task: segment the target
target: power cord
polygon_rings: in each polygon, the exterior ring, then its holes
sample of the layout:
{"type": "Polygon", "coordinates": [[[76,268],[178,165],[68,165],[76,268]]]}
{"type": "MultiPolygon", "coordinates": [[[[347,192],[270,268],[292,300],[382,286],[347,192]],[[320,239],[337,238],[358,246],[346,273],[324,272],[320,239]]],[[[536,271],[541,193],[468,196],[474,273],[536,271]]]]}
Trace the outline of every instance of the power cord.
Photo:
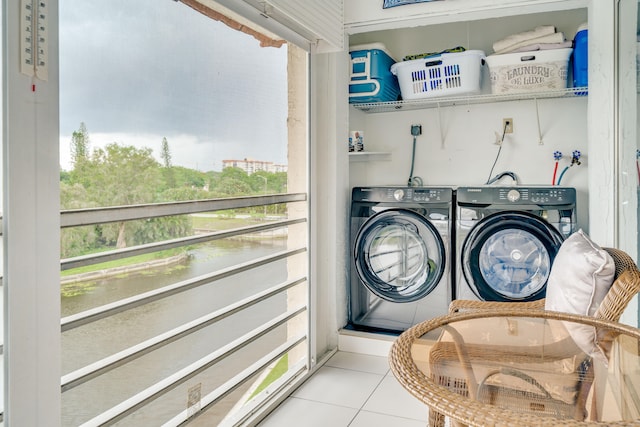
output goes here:
{"type": "Polygon", "coordinates": [[[503,133],[501,138],[500,143],[499,149],[491,169],[487,180],[486,184],[490,184],[492,174],[495,167],[499,158],[503,144],[504,139],[506,134],[507,126],[508,128],[509,123],[507,120],[504,125],[503,133]]]}
{"type": "Polygon", "coordinates": [[[411,167],[409,177],[407,184],[409,187],[416,186],[422,186],[423,183],[422,178],[413,176],[415,159],[416,146],[417,140],[417,136],[421,135],[422,131],[422,125],[411,125],[411,134],[413,137],[413,147],[412,154],[411,167]]]}

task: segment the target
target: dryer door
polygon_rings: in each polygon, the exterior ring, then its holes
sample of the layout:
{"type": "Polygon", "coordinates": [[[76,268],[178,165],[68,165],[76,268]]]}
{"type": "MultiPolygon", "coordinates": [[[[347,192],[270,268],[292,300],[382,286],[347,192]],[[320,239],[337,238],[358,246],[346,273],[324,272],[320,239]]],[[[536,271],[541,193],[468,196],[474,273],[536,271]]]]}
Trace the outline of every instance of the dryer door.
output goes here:
{"type": "Polygon", "coordinates": [[[461,254],[461,261],[465,278],[471,289],[482,301],[532,301],[545,297],[546,285],[553,261],[563,241],[562,235],[552,226],[542,218],[526,212],[504,211],[488,216],[473,227],[463,244],[461,254]]]}
{"type": "Polygon", "coordinates": [[[410,302],[418,300],[429,294],[441,280],[445,267],[445,249],[443,240],[434,225],[426,218],[412,211],[401,209],[389,209],[374,215],[365,222],[358,233],[354,246],[354,258],[357,272],[361,281],[372,293],[385,300],[395,302],[410,302]]]}

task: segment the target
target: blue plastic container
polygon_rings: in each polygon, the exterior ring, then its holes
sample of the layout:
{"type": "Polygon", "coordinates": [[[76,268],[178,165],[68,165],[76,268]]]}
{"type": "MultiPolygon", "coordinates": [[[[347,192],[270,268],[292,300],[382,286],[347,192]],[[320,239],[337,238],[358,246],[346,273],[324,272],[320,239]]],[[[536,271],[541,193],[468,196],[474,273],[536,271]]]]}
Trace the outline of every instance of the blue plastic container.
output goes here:
{"type": "Polygon", "coordinates": [[[573,87],[588,87],[588,30],[586,24],[584,24],[579,27],[574,40],[574,49],[572,55],[573,87]]]}
{"type": "Polygon", "coordinates": [[[383,44],[375,43],[374,44],[355,46],[350,50],[351,64],[349,90],[349,103],[368,103],[394,101],[400,100],[400,89],[398,84],[397,77],[390,72],[390,67],[396,62],[384,48],[383,44]]]}

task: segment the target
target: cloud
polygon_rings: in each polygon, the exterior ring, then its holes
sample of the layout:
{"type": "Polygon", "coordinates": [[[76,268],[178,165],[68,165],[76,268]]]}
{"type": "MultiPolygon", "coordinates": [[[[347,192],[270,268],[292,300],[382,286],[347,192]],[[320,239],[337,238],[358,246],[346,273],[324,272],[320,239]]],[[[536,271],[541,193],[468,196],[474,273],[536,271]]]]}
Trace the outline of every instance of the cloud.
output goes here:
{"type": "Polygon", "coordinates": [[[203,164],[205,157],[213,164],[225,158],[253,158],[281,163],[286,163],[287,113],[286,48],[261,48],[255,39],[208,18],[178,2],[150,0],[67,0],[60,5],[60,29],[61,143],[61,158],[68,157],[68,141],[81,122],[86,124],[92,141],[101,140],[102,136],[117,137],[118,142],[135,145],[148,141],[155,150],[164,136],[169,140],[175,165],[191,166],[203,164]]]}

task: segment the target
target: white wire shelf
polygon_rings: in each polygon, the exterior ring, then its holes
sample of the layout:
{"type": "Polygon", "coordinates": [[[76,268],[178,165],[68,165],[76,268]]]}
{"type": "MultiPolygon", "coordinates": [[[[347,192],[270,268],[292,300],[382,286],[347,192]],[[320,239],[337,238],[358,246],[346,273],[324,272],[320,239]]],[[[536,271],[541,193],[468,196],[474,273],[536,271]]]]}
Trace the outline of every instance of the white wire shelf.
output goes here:
{"type": "Polygon", "coordinates": [[[462,105],[466,105],[523,100],[530,100],[550,98],[585,97],[589,88],[583,87],[576,87],[545,92],[520,93],[508,94],[489,94],[471,95],[455,97],[444,97],[402,101],[371,103],[357,103],[349,104],[356,109],[368,113],[376,113],[434,108],[462,105]]]}
{"type": "Polygon", "coordinates": [[[377,161],[386,161],[391,160],[391,152],[371,152],[363,151],[361,152],[349,152],[349,157],[350,161],[356,162],[377,161]]]}

